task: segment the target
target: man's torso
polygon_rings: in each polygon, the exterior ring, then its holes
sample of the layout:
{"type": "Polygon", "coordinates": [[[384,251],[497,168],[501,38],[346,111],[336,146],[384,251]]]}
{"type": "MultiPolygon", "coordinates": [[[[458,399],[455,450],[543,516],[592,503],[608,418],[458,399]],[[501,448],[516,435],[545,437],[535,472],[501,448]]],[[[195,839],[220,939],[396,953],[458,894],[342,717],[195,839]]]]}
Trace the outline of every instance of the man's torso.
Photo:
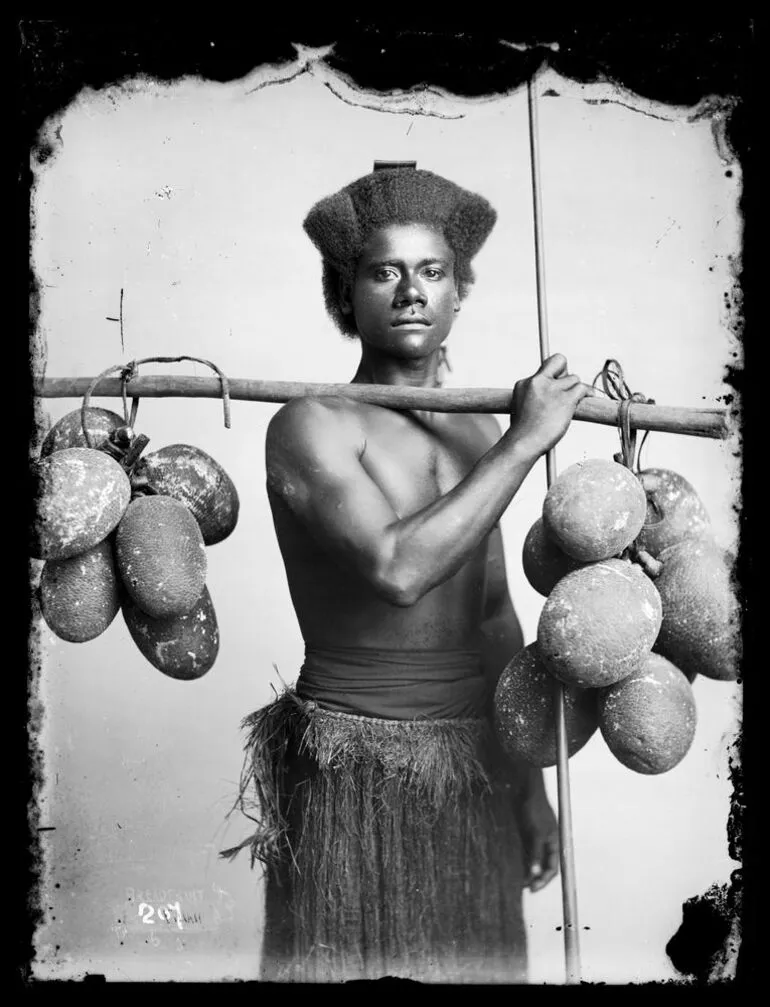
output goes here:
{"type": "MultiPolygon", "coordinates": [[[[396,606],[379,597],[365,580],[339,565],[297,519],[277,493],[270,493],[276,532],[284,560],[291,595],[304,639],[318,646],[376,647],[400,649],[478,649],[486,588],[487,539],[457,573],[409,607],[396,606]]],[[[335,399],[326,401],[338,424],[340,414],[357,439],[359,462],[387,499],[399,519],[415,514],[452,490],[499,437],[495,421],[485,416],[450,414],[401,413],[379,407],[335,399]]]]}

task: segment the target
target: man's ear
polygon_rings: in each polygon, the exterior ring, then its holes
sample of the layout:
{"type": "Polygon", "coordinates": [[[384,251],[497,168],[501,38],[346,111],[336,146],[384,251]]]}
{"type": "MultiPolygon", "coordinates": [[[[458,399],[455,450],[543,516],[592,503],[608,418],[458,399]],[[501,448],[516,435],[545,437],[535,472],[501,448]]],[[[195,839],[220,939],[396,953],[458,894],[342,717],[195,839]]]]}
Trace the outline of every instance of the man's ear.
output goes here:
{"type": "Polygon", "coordinates": [[[338,295],[341,312],[345,315],[349,315],[353,313],[352,296],[352,285],[350,281],[344,277],[340,276],[338,283],[338,295]]]}

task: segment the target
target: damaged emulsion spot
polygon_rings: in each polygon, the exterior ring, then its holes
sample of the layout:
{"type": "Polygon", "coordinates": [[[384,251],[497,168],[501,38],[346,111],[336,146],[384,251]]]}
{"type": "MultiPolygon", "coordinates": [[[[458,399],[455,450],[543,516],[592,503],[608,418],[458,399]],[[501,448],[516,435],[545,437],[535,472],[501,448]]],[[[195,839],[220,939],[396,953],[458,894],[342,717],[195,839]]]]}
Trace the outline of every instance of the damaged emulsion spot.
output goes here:
{"type": "Polygon", "coordinates": [[[292,42],[296,55],[296,59],[284,69],[273,66],[260,68],[256,75],[261,78],[257,84],[247,90],[245,94],[252,94],[269,86],[288,83],[308,72],[312,72],[314,67],[318,65],[333,52],[333,45],[313,48],[292,42]]]}
{"type": "Polygon", "coordinates": [[[62,126],[62,113],[52,117],[42,124],[38,131],[35,144],[32,150],[32,154],[37,167],[44,167],[59,151],[63,147],[62,126]]]}
{"type": "Polygon", "coordinates": [[[712,885],[704,895],[688,899],[683,905],[682,924],[666,946],[666,951],[674,967],[684,976],[691,977],[700,982],[714,982],[734,978],[741,938],[738,916],[740,905],[740,871],[733,873],[731,885],[712,885]]]}

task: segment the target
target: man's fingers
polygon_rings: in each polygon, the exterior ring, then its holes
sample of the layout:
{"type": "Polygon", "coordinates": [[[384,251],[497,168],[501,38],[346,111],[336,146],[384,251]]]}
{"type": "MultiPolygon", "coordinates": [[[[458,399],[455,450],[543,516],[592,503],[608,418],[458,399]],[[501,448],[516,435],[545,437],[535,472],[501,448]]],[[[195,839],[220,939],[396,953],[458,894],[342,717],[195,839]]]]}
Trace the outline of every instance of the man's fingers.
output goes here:
{"type": "Polygon", "coordinates": [[[550,883],[558,874],[558,868],[554,867],[545,870],[531,882],[529,886],[531,891],[534,893],[542,889],[550,883]]]}
{"type": "Polygon", "coordinates": [[[540,367],[538,374],[558,380],[564,390],[569,391],[580,388],[580,398],[597,395],[594,386],[583,383],[578,375],[568,372],[567,358],[563,355],[558,353],[547,358],[540,367]]]}
{"type": "Polygon", "coordinates": [[[573,395],[576,403],[587,397],[591,397],[597,395],[596,391],[593,387],[582,382],[578,376],[574,374],[568,374],[558,380],[559,384],[564,391],[573,395]]]}
{"type": "Polygon", "coordinates": [[[574,374],[568,373],[558,379],[561,386],[566,390],[570,390],[581,384],[580,378],[574,374]]]}
{"type": "Polygon", "coordinates": [[[528,886],[533,893],[542,889],[558,875],[559,869],[559,850],[558,841],[548,841],[543,845],[542,854],[540,861],[535,861],[531,864],[528,881],[528,886]]]}
{"type": "Polygon", "coordinates": [[[563,377],[567,370],[567,361],[564,355],[557,353],[547,358],[541,365],[537,373],[553,378],[563,377]]]}
{"type": "Polygon", "coordinates": [[[582,395],[594,395],[598,394],[595,388],[591,385],[584,383],[577,374],[571,373],[566,373],[558,379],[559,384],[564,388],[568,390],[580,386],[582,395]]]}

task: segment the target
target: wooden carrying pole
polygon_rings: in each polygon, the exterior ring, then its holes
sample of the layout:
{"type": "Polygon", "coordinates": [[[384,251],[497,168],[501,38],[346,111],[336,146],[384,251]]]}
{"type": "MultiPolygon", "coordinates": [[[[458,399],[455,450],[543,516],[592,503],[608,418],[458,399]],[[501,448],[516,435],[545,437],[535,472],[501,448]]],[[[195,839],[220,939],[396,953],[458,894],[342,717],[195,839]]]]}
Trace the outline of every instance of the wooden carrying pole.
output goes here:
{"type": "MultiPolygon", "coordinates": [[[[569,779],[568,750],[565,716],[565,687],[557,682],[554,698],[554,706],[557,758],[558,827],[559,833],[566,983],[579,984],[581,974],[573,836],[569,779]]],[[[538,321],[541,363],[550,355],[545,290],[545,264],[543,242],[542,201],[541,201],[536,97],[534,87],[534,75],[527,83],[531,174],[532,187],[538,321]]],[[[546,486],[550,487],[556,475],[555,448],[546,453],[546,486]]]]}
{"type": "MultiPolygon", "coordinates": [[[[413,388],[404,386],[354,384],[334,384],[230,378],[228,382],[230,400],[275,403],[284,403],[295,398],[310,396],[340,396],[395,409],[416,409],[439,412],[510,414],[512,388],[413,388]]],[[[690,408],[634,403],[630,410],[631,428],[719,439],[728,436],[727,412],[723,409],[690,408]]],[[[133,398],[222,398],[222,386],[219,378],[178,375],[138,376],[126,383],[126,394],[133,398]]],[[[45,398],[83,398],[93,381],[93,377],[49,377],[38,382],[35,394],[45,398]]],[[[617,427],[619,403],[607,398],[591,397],[580,402],[575,413],[575,420],[617,427]]],[[[92,391],[92,397],[121,397],[124,391],[120,377],[106,377],[101,379],[92,391]]]]}

